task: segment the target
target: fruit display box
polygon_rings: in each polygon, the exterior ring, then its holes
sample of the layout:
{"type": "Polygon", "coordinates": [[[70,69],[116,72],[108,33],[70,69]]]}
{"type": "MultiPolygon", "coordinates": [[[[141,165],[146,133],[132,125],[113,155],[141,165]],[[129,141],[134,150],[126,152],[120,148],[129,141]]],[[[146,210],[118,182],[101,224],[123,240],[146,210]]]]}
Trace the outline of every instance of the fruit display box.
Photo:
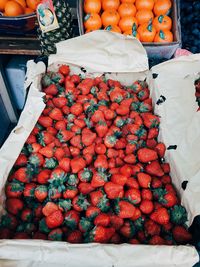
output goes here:
{"type": "MultiPolygon", "coordinates": [[[[178,48],[181,47],[181,36],[180,15],[180,5],[179,0],[173,0],[172,2],[171,15],[173,23],[172,26],[172,30],[174,38],[174,41],[171,43],[166,43],[162,44],[156,43],[143,43],[144,46],[147,52],[149,58],[163,58],[170,59],[178,48]]],[[[84,0],[78,0],[77,3],[77,13],[78,19],[80,36],[81,35],[85,33],[84,26],[84,16],[85,16],[83,8],[84,2],[84,0]]],[[[128,37],[131,38],[133,37],[128,37]]]]}
{"type": "MultiPolygon", "coordinates": [[[[195,55],[175,59],[153,67],[149,72],[147,55],[143,47],[139,42],[114,33],[103,31],[96,31],[83,36],[68,40],[57,44],[57,54],[49,57],[48,71],[56,71],[60,65],[66,64],[70,66],[72,73],[87,77],[97,77],[103,74],[108,78],[120,81],[123,85],[130,85],[133,81],[146,79],[149,84],[155,112],[161,119],[159,140],[163,141],[167,146],[166,159],[170,164],[173,183],[180,194],[181,202],[186,208],[188,213],[188,227],[192,224],[193,219],[200,214],[199,196],[200,188],[199,183],[200,167],[199,156],[200,145],[198,141],[200,136],[200,115],[197,111],[198,107],[196,102],[194,82],[197,78],[200,67],[200,55],[195,55]],[[182,184],[187,180],[187,187],[183,191],[182,184]],[[95,53],[95,57],[87,56],[95,53]]],[[[0,240],[0,267],[21,266],[25,267],[30,265],[42,267],[57,265],[59,267],[64,267],[66,263],[70,266],[97,266],[101,267],[114,266],[118,267],[145,266],[155,267],[170,266],[192,267],[199,259],[198,254],[193,246],[165,246],[134,245],[124,244],[119,245],[107,244],[71,244],[64,242],[56,242],[37,240],[0,240]]],[[[43,100],[44,94],[41,90],[41,78],[46,70],[45,64],[41,62],[35,63],[29,60],[27,68],[26,88],[30,86],[26,104],[18,123],[0,151],[0,163],[1,167],[0,178],[0,189],[1,193],[0,204],[0,212],[3,213],[5,201],[4,188],[9,174],[25,142],[45,107],[43,100]]]]}

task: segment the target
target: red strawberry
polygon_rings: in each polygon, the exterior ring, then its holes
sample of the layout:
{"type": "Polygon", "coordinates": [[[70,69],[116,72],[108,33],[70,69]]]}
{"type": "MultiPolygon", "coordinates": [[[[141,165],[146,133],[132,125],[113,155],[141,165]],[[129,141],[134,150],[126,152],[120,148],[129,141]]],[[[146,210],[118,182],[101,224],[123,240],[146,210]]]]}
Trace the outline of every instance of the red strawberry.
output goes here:
{"type": "Polygon", "coordinates": [[[78,212],[74,210],[69,210],[71,211],[67,211],[64,216],[64,224],[71,229],[76,229],[78,225],[80,220],[80,216],[79,212],[78,212]]]}
{"type": "Polygon", "coordinates": [[[130,154],[124,157],[124,161],[129,164],[135,164],[136,162],[136,158],[134,154],[130,154]]]}
{"type": "Polygon", "coordinates": [[[136,207],[135,209],[135,213],[134,214],[132,218],[131,216],[131,220],[134,221],[139,220],[137,219],[141,218],[141,214],[142,216],[140,209],[136,207]]]}
{"type": "Polygon", "coordinates": [[[116,183],[114,184],[118,184],[124,186],[127,181],[127,177],[125,175],[119,174],[113,174],[111,177],[111,182],[116,183]]]}
{"type": "Polygon", "coordinates": [[[165,174],[169,174],[170,172],[170,167],[169,163],[162,163],[161,166],[165,174]]]}
{"type": "Polygon", "coordinates": [[[146,142],[146,146],[149,148],[154,149],[157,144],[157,141],[154,139],[148,139],[146,142]]]}
{"type": "Polygon", "coordinates": [[[70,163],[71,167],[72,173],[77,173],[82,170],[86,167],[86,161],[82,158],[76,158],[72,159],[70,163]]]}
{"type": "Polygon", "coordinates": [[[49,117],[53,119],[54,120],[58,121],[63,120],[63,115],[62,111],[58,108],[54,108],[54,110],[53,108],[49,114],[49,117]]]}
{"type": "Polygon", "coordinates": [[[160,122],[160,121],[159,117],[150,113],[142,113],[141,115],[145,126],[150,129],[150,128],[154,128],[159,126],[160,122]]]}
{"type": "Polygon", "coordinates": [[[164,143],[158,143],[154,149],[155,149],[155,150],[161,158],[163,158],[165,154],[166,149],[166,145],[165,147],[164,143]]]}
{"type": "Polygon", "coordinates": [[[65,151],[62,147],[58,147],[55,149],[54,156],[59,162],[65,155],[65,151]]]}
{"type": "Polygon", "coordinates": [[[151,180],[152,180],[151,176],[145,173],[141,172],[137,174],[137,179],[140,186],[140,187],[145,188],[149,188],[151,184],[151,180]]]}
{"type": "Polygon", "coordinates": [[[101,212],[99,208],[94,206],[89,206],[87,210],[86,211],[86,217],[90,218],[88,219],[93,219],[94,218],[101,212]]]}
{"type": "Polygon", "coordinates": [[[87,199],[86,196],[85,196],[81,194],[76,196],[75,196],[72,201],[73,206],[74,210],[81,212],[81,211],[86,210],[87,210],[87,209],[90,204],[87,199]]]}
{"type": "Polygon", "coordinates": [[[9,198],[18,198],[22,195],[24,187],[22,183],[18,182],[10,182],[12,183],[8,183],[6,186],[6,196],[9,198]]]}
{"type": "Polygon", "coordinates": [[[37,198],[38,201],[42,202],[46,199],[48,195],[47,190],[47,186],[44,185],[40,185],[36,187],[34,192],[35,198],[37,198]]]}
{"type": "Polygon", "coordinates": [[[103,144],[98,144],[95,146],[95,150],[96,154],[105,154],[106,152],[106,146],[103,144]]]}
{"type": "Polygon", "coordinates": [[[91,242],[105,243],[108,242],[111,237],[109,233],[110,230],[111,232],[111,229],[113,233],[113,229],[112,228],[107,228],[106,228],[102,226],[96,226],[94,229],[89,232],[88,239],[91,242]]]}
{"type": "Polygon", "coordinates": [[[94,191],[90,193],[90,200],[92,205],[97,207],[101,209],[101,211],[106,212],[109,206],[109,202],[106,196],[102,191],[98,190],[96,191],[94,191]]]}
{"type": "Polygon", "coordinates": [[[93,226],[89,218],[82,217],[79,223],[79,227],[78,225],[80,231],[84,233],[90,231],[93,226]]]}
{"type": "Polygon", "coordinates": [[[153,196],[153,195],[150,189],[142,189],[141,194],[142,199],[145,200],[152,200],[153,196]]]}
{"type": "Polygon", "coordinates": [[[161,237],[158,235],[153,236],[149,241],[149,244],[152,245],[166,245],[166,241],[161,237]]]}
{"type": "Polygon", "coordinates": [[[51,171],[47,169],[43,169],[45,170],[41,170],[39,174],[37,176],[37,182],[40,184],[47,184],[47,183],[50,178],[51,171]]]}
{"type": "Polygon", "coordinates": [[[117,214],[120,218],[129,218],[133,217],[134,213],[135,213],[135,209],[134,205],[133,205],[127,201],[123,200],[119,201],[118,201],[115,206],[115,210],[117,214]]]}
{"type": "Polygon", "coordinates": [[[111,199],[122,198],[124,194],[123,186],[121,185],[116,184],[112,182],[107,182],[104,187],[104,189],[108,198],[111,199]]]}
{"type": "Polygon", "coordinates": [[[34,239],[45,240],[47,239],[46,235],[43,233],[39,232],[35,232],[32,238],[34,239]]]}
{"type": "Polygon", "coordinates": [[[125,192],[125,198],[129,200],[131,203],[136,204],[140,203],[141,201],[141,195],[139,190],[134,188],[130,189],[125,192]]]}
{"type": "Polygon", "coordinates": [[[50,85],[42,90],[48,95],[57,95],[58,94],[58,90],[56,85],[54,84],[50,84],[50,85]]]}
{"type": "Polygon", "coordinates": [[[152,179],[151,186],[153,189],[162,187],[162,182],[160,178],[154,177],[152,179]]]}
{"type": "Polygon", "coordinates": [[[156,160],[158,157],[157,152],[151,149],[147,148],[142,148],[138,150],[137,155],[140,162],[146,163],[156,160]]]}
{"type": "Polygon", "coordinates": [[[83,108],[81,104],[80,103],[76,103],[72,105],[70,109],[70,113],[76,116],[78,116],[82,114],[83,110],[83,108]]]}
{"type": "Polygon", "coordinates": [[[52,101],[55,106],[56,107],[60,109],[66,105],[67,103],[67,99],[64,97],[54,97],[52,100],[52,101]]]}
{"type": "Polygon", "coordinates": [[[132,221],[125,221],[124,225],[120,228],[120,234],[126,238],[128,239],[133,238],[133,237],[135,234],[135,228],[132,221]]]}
{"type": "Polygon", "coordinates": [[[32,217],[32,210],[28,208],[26,208],[22,210],[21,215],[22,216],[20,216],[22,221],[27,222],[31,221],[32,217]]]}
{"type": "Polygon", "coordinates": [[[15,162],[15,166],[21,167],[26,165],[27,163],[27,158],[24,154],[20,154],[15,162]]]}
{"type": "Polygon", "coordinates": [[[9,213],[14,214],[12,215],[17,215],[23,208],[24,205],[22,200],[15,198],[7,198],[6,203],[6,207],[9,213]]]}
{"type": "Polygon", "coordinates": [[[43,207],[42,212],[46,217],[50,215],[54,212],[58,210],[59,210],[59,208],[55,203],[51,202],[47,202],[45,206],[43,207]]]}
{"type": "Polygon", "coordinates": [[[118,216],[114,214],[111,214],[110,217],[110,223],[113,228],[117,230],[119,230],[122,226],[124,222],[124,220],[118,216]]]}
{"type": "Polygon", "coordinates": [[[98,155],[95,161],[94,162],[94,166],[97,170],[97,168],[107,169],[108,167],[107,157],[104,155],[98,155]]]}
{"type": "Polygon", "coordinates": [[[17,232],[19,233],[15,233],[15,236],[14,234],[13,239],[30,239],[30,237],[27,233],[21,232],[17,232]]]}
{"type": "Polygon", "coordinates": [[[89,145],[93,144],[94,140],[95,140],[97,135],[88,129],[86,131],[86,127],[82,132],[82,142],[85,146],[89,146],[89,145]]]}
{"type": "Polygon", "coordinates": [[[83,239],[81,231],[77,230],[73,231],[67,236],[67,237],[66,241],[70,243],[76,244],[84,242],[83,241],[83,239]]]}
{"type": "Polygon", "coordinates": [[[48,216],[47,216],[45,220],[48,228],[55,228],[59,226],[63,223],[64,218],[61,211],[60,210],[56,210],[58,211],[55,211],[48,216]]]}
{"type": "Polygon", "coordinates": [[[105,185],[105,184],[108,180],[108,174],[103,170],[105,169],[99,169],[98,171],[94,171],[93,174],[93,176],[91,182],[91,186],[94,188],[101,187],[105,185]]]}
{"type": "Polygon", "coordinates": [[[18,169],[14,174],[14,178],[19,181],[23,183],[28,183],[31,177],[31,174],[30,174],[28,169],[26,167],[22,167],[18,169]]]}
{"type": "Polygon", "coordinates": [[[37,185],[34,183],[29,183],[25,185],[23,193],[24,197],[34,197],[34,192],[37,185]]]}
{"type": "Polygon", "coordinates": [[[146,214],[150,214],[153,210],[154,209],[154,205],[152,201],[148,200],[142,200],[142,202],[141,202],[139,207],[142,212],[142,213],[146,214]]]}
{"type": "Polygon", "coordinates": [[[124,165],[120,168],[120,173],[123,175],[127,177],[131,177],[132,173],[132,169],[131,166],[130,166],[126,164],[124,165]]]}
{"type": "Polygon", "coordinates": [[[134,178],[131,177],[127,179],[126,186],[129,188],[134,188],[139,189],[139,185],[138,181],[134,178]]]}
{"type": "Polygon", "coordinates": [[[9,229],[5,228],[1,228],[0,231],[0,239],[11,239],[13,235],[12,231],[9,229]]]}
{"type": "Polygon", "coordinates": [[[158,128],[150,128],[148,132],[148,139],[152,139],[157,137],[159,133],[159,132],[158,128]]]}
{"type": "Polygon", "coordinates": [[[98,226],[100,225],[101,226],[107,227],[110,223],[110,216],[108,214],[104,213],[99,213],[96,217],[94,221],[94,224],[98,226]]]}
{"type": "Polygon", "coordinates": [[[5,213],[7,214],[2,215],[1,220],[1,227],[5,227],[11,230],[15,230],[18,224],[18,222],[15,216],[9,213],[5,213]]]}
{"type": "Polygon", "coordinates": [[[136,244],[134,245],[140,244],[140,241],[137,239],[133,238],[129,240],[130,245],[131,244],[136,244]]]}
{"type": "Polygon", "coordinates": [[[51,232],[49,232],[48,236],[48,240],[57,241],[62,241],[63,233],[62,229],[58,228],[51,230],[51,232]]]}
{"type": "Polygon", "coordinates": [[[146,220],[144,224],[145,232],[146,234],[151,236],[158,235],[160,234],[161,228],[160,226],[153,221],[151,220],[147,220],[147,222],[146,220]]]}
{"type": "Polygon", "coordinates": [[[120,244],[121,242],[121,238],[119,234],[117,233],[116,233],[111,237],[110,242],[112,244],[120,244]]]}
{"type": "Polygon", "coordinates": [[[145,170],[148,174],[153,175],[160,177],[161,177],[165,174],[164,173],[158,161],[153,161],[145,167],[145,170]]]}
{"type": "Polygon", "coordinates": [[[52,158],[54,154],[53,149],[53,148],[46,146],[42,148],[39,150],[39,153],[48,158],[52,158]]]}
{"type": "Polygon", "coordinates": [[[58,134],[57,133],[57,138],[59,139],[61,143],[64,143],[70,140],[74,135],[74,133],[70,131],[66,130],[60,130],[58,134]]]}
{"type": "Polygon", "coordinates": [[[160,207],[162,208],[159,208],[150,215],[150,217],[151,219],[159,224],[164,225],[169,223],[170,217],[168,212],[166,208],[160,207]]]}
{"type": "Polygon", "coordinates": [[[162,184],[167,185],[165,184],[169,184],[173,181],[171,181],[171,177],[169,175],[165,175],[161,178],[162,184]]]}
{"type": "Polygon", "coordinates": [[[66,188],[63,192],[63,198],[66,199],[73,199],[78,193],[78,189],[74,186],[70,186],[66,187],[66,188]]]}
{"type": "Polygon", "coordinates": [[[70,69],[68,65],[61,65],[58,70],[60,73],[66,76],[69,75],[70,71],[70,69]]]}
{"type": "Polygon", "coordinates": [[[192,236],[184,226],[181,226],[177,225],[176,227],[175,225],[172,231],[173,236],[175,240],[178,244],[186,244],[192,240],[192,236]]]}

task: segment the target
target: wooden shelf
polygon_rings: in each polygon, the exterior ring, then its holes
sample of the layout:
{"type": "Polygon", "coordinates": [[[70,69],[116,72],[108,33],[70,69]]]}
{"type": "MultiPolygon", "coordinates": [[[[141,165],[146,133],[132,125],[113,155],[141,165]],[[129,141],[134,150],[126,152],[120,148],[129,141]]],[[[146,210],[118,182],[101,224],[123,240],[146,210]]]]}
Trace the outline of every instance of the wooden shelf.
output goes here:
{"type": "Polygon", "coordinates": [[[22,55],[40,55],[40,50],[39,41],[35,38],[37,37],[21,37],[15,36],[17,37],[4,36],[0,36],[0,54],[12,54],[17,55],[15,54],[22,55]]]}

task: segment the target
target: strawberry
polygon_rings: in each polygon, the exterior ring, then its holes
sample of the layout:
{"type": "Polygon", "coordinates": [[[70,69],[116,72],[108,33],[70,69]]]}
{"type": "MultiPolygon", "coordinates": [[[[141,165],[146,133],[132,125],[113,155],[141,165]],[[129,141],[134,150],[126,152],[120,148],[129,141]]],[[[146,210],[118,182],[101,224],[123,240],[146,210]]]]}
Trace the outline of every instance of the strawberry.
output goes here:
{"type": "Polygon", "coordinates": [[[108,214],[104,213],[99,213],[94,220],[94,225],[99,226],[107,227],[110,223],[110,216],[108,214]]]}
{"type": "Polygon", "coordinates": [[[94,188],[100,187],[104,186],[107,181],[108,181],[108,177],[109,177],[107,173],[106,174],[105,169],[103,169],[99,168],[98,170],[93,172],[93,176],[91,182],[91,186],[94,188]]]}
{"type": "Polygon", "coordinates": [[[26,165],[27,163],[27,159],[26,155],[22,154],[20,154],[15,162],[15,166],[22,167],[26,165]]]}
{"type": "Polygon", "coordinates": [[[85,167],[83,171],[82,169],[79,173],[78,171],[78,177],[81,182],[90,182],[93,175],[92,171],[90,169],[86,168],[85,167]]]}
{"type": "Polygon", "coordinates": [[[109,201],[106,196],[102,191],[98,190],[96,191],[94,191],[90,193],[90,201],[92,205],[98,207],[102,212],[106,212],[109,208],[109,201]]]}
{"type": "Polygon", "coordinates": [[[124,157],[124,161],[129,164],[135,164],[136,162],[136,158],[134,154],[130,154],[124,157]]]}
{"type": "Polygon", "coordinates": [[[143,101],[149,98],[150,92],[148,88],[143,88],[139,93],[138,91],[137,96],[140,101],[143,101]]]}
{"type": "Polygon", "coordinates": [[[33,214],[32,215],[32,210],[28,208],[26,208],[22,210],[21,215],[20,217],[22,221],[26,222],[30,222],[32,218],[33,214]]]}
{"type": "Polygon", "coordinates": [[[24,187],[23,183],[16,181],[15,183],[14,181],[12,182],[7,184],[6,187],[6,191],[5,189],[6,195],[9,198],[18,198],[22,195],[24,188],[24,187]]]}
{"type": "Polygon", "coordinates": [[[47,158],[52,158],[54,154],[53,149],[53,148],[46,146],[42,148],[39,150],[39,153],[47,158]]]}
{"type": "Polygon", "coordinates": [[[63,198],[66,199],[73,199],[78,193],[78,189],[74,186],[67,186],[65,190],[63,192],[63,198]]]}
{"type": "Polygon", "coordinates": [[[146,163],[156,160],[158,157],[157,152],[151,149],[147,148],[142,148],[140,149],[139,149],[137,153],[138,159],[141,162],[146,163]]]}
{"type": "Polygon", "coordinates": [[[140,187],[145,188],[149,188],[151,184],[151,180],[152,180],[151,176],[145,173],[139,172],[137,175],[137,179],[140,186],[140,187]]]}
{"type": "Polygon", "coordinates": [[[121,218],[130,218],[134,215],[135,211],[135,209],[134,205],[133,205],[127,201],[123,200],[117,200],[115,204],[115,211],[117,215],[121,218]]]}
{"type": "Polygon", "coordinates": [[[72,159],[70,163],[71,168],[72,172],[73,173],[77,173],[82,170],[86,167],[86,161],[82,158],[77,158],[79,157],[72,159]]]}
{"type": "Polygon", "coordinates": [[[158,128],[150,128],[148,132],[148,139],[152,139],[157,137],[159,133],[159,132],[158,128]]]}
{"type": "Polygon", "coordinates": [[[144,200],[152,200],[153,196],[153,195],[150,189],[142,189],[141,194],[141,198],[144,200]]]}
{"type": "Polygon", "coordinates": [[[153,175],[160,177],[161,177],[165,174],[164,173],[158,161],[152,161],[150,164],[146,165],[145,170],[148,174],[153,175]]]}
{"type": "Polygon", "coordinates": [[[166,208],[160,207],[162,208],[159,208],[150,215],[151,220],[152,220],[161,225],[164,225],[169,223],[170,217],[168,212],[166,208]]]}
{"type": "Polygon", "coordinates": [[[160,158],[164,158],[165,153],[166,149],[166,145],[165,147],[164,143],[159,143],[155,146],[154,150],[155,148],[155,150],[158,154],[160,158]]]}
{"type": "Polygon", "coordinates": [[[93,206],[89,206],[87,210],[86,211],[86,217],[90,219],[94,219],[101,211],[98,207],[93,206]]]}
{"type": "Polygon", "coordinates": [[[14,177],[14,178],[20,182],[24,183],[28,183],[29,182],[32,175],[31,170],[31,169],[26,167],[23,167],[19,168],[16,172],[15,170],[14,177]]]}
{"type": "Polygon", "coordinates": [[[136,230],[132,221],[128,220],[130,221],[126,220],[128,221],[125,221],[123,226],[119,229],[121,230],[119,230],[121,235],[128,239],[133,238],[134,234],[135,236],[136,230]]]}
{"type": "Polygon", "coordinates": [[[127,181],[127,177],[125,175],[119,174],[113,174],[111,177],[111,182],[116,183],[114,184],[118,184],[124,186],[127,181]]]}
{"type": "Polygon", "coordinates": [[[129,176],[130,178],[132,174],[132,170],[131,166],[130,166],[127,164],[123,165],[120,169],[120,173],[128,178],[129,176]]]}
{"type": "Polygon", "coordinates": [[[111,214],[110,217],[110,223],[113,228],[117,230],[119,230],[122,226],[124,224],[124,220],[118,216],[114,214],[111,214]]]}
{"type": "Polygon", "coordinates": [[[123,186],[118,184],[116,184],[112,182],[108,182],[104,185],[104,189],[106,194],[109,199],[114,199],[123,197],[124,193],[123,186]]]}
{"type": "Polygon", "coordinates": [[[175,225],[172,231],[172,233],[173,237],[178,244],[185,244],[189,243],[192,239],[192,236],[184,226],[181,226],[177,225],[176,227],[175,225]]]}
{"type": "Polygon", "coordinates": [[[16,215],[22,210],[24,205],[23,201],[17,198],[7,198],[6,203],[6,207],[8,212],[14,215],[16,215]]]}
{"type": "Polygon", "coordinates": [[[116,233],[111,237],[110,242],[112,244],[120,244],[121,242],[121,238],[119,234],[117,233],[116,233]]]}
{"type": "Polygon", "coordinates": [[[44,131],[40,132],[37,136],[38,138],[38,142],[43,146],[45,146],[53,142],[55,138],[53,135],[46,131],[44,131]]]}
{"type": "Polygon", "coordinates": [[[159,203],[160,203],[164,206],[169,208],[172,207],[176,205],[178,201],[176,195],[173,193],[165,191],[167,190],[161,189],[155,189],[154,192],[154,196],[156,195],[157,198],[159,203]]]}
{"type": "Polygon", "coordinates": [[[138,181],[134,178],[131,177],[127,179],[126,186],[129,188],[134,188],[139,189],[139,185],[138,181]]]}
{"type": "Polygon", "coordinates": [[[157,141],[154,139],[147,139],[146,142],[146,146],[149,148],[154,149],[157,144],[157,141]]]}
{"type": "Polygon", "coordinates": [[[66,241],[70,243],[76,244],[84,242],[83,241],[83,239],[81,231],[77,230],[75,230],[70,233],[69,234],[67,237],[66,241]]]}
{"type": "Polygon", "coordinates": [[[53,103],[55,107],[60,109],[66,105],[67,103],[67,99],[64,97],[54,97],[52,100],[53,103]]]}
{"type": "Polygon", "coordinates": [[[64,143],[70,140],[74,135],[74,133],[70,131],[66,130],[60,130],[58,134],[57,133],[57,138],[59,139],[61,143],[64,143]]]}
{"type": "Polygon", "coordinates": [[[19,233],[15,233],[15,236],[14,234],[13,239],[30,239],[30,237],[27,233],[21,232],[17,232],[19,233]]]}
{"type": "Polygon", "coordinates": [[[140,241],[138,239],[134,238],[130,239],[129,242],[131,244],[136,244],[134,245],[140,244],[140,241]]]}
{"type": "Polygon", "coordinates": [[[47,239],[46,235],[38,231],[39,232],[36,232],[34,233],[32,238],[38,240],[36,239],[42,240],[46,240],[47,239]]]}
{"type": "Polygon", "coordinates": [[[81,212],[81,211],[86,210],[87,210],[87,209],[90,204],[87,199],[87,197],[82,194],[75,196],[72,201],[72,203],[74,210],[81,212]]]}
{"type": "Polygon", "coordinates": [[[159,235],[161,231],[161,227],[158,224],[151,220],[147,220],[146,222],[145,220],[144,226],[146,235],[150,236],[159,235]]]}
{"type": "Polygon", "coordinates": [[[105,243],[109,241],[108,232],[109,232],[109,228],[106,228],[102,226],[95,226],[95,228],[94,228],[89,232],[87,238],[85,239],[89,242],[92,242],[105,243]]]}
{"type": "Polygon", "coordinates": [[[39,201],[42,202],[46,199],[48,195],[47,190],[47,186],[43,185],[40,185],[36,187],[34,193],[35,198],[39,201]]]}
{"type": "Polygon", "coordinates": [[[154,209],[154,205],[152,201],[150,200],[142,200],[139,207],[142,212],[142,213],[146,214],[150,214],[153,210],[154,209]]]}
{"type": "Polygon", "coordinates": [[[50,215],[55,211],[59,210],[59,208],[55,203],[51,202],[47,202],[43,208],[42,211],[43,215],[47,217],[48,216],[50,215]]]}
{"type": "Polygon", "coordinates": [[[141,218],[141,214],[142,215],[140,210],[137,206],[135,209],[135,211],[134,215],[130,218],[132,221],[136,221],[141,218]]]}
{"type": "Polygon", "coordinates": [[[58,108],[53,108],[49,114],[49,117],[53,119],[54,120],[58,121],[63,120],[63,115],[62,111],[58,108]]]}
{"type": "Polygon", "coordinates": [[[69,172],[70,170],[70,159],[68,158],[61,158],[63,159],[59,160],[59,167],[63,169],[65,172],[69,172]]]}
{"type": "Polygon", "coordinates": [[[45,169],[41,171],[40,172],[37,176],[37,182],[40,184],[47,184],[47,183],[50,178],[51,171],[47,169],[45,169]]]}
{"type": "Polygon", "coordinates": [[[69,210],[71,211],[67,211],[64,216],[64,224],[68,227],[73,230],[77,228],[78,225],[80,220],[80,216],[79,212],[78,212],[74,210],[69,210]]]}
{"type": "Polygon", "coordinates": [[[82,217],[79,223],[79,230],[84,233],[90,231],[93,226],[89,218],[83,217],[82,217]]]}
{"type": "Polygon", "coordinates": [[[148,128],[150,129],[151,128],[155,128],[159,127],[160,121],[159,117],[150,113],[143,113],[141,114],[143,121],[144,125],[148,128]]]}
{"type": "Polygon", "coordinates": [[[51,230],[51,232],[49,232],[48,236],[48,240],[55,241],[62,241],[63,233],[62,229],[58,228],[51,230]]]}
{"type": "Polygon", "coordinates": [[[137,204],[141,202],[141,195],[139,190],[134,188],[130,189],[125,192],[125,198],[129,200],[128,201],[132,203],[133,204],[137,204]]]}
{"type": "Polygon", "coordinates": [[[46,222],[47,227],[51,229],[51,228],[55,228],[59,226],[63,223],[64,218],[61,211],[60,210],[56,210],[58,211],[55,211],[48,216],[47,216],[45,220],[46,222]]]}
{"type": "Polygon", "coordinates": [[[28,161],[31,165],[32,165],[36,167],[39,167],[43,165],[44,161],[44,160],[43,156],[39,153],[33,153],[29,156],[28,161]]]}
{"type": "Polygon", "coordinates": [[[24,197],[28,197],[26,198],[30,197],[34,197],[34,192],[37,185],[34,183],[30,183],[25,185],[23,193],[24,197]]]}
{"type": "Polygon", "coordinates": [[[68,65],[61,65],[58,70],[59,72],[65,76],[68,76],[70,72],[70,69],[68,65]]]}
{"type": "Polygon", "coordinates": [[[108,167],[107,157],[104,155],[98,155],[95,161],[94,162],[94,166],[96,169],[99,168],[103,169],[107,169],[108,167]]]}
{"type": "Polygon", "coordinates": [[[161,237],[159,235],[155,235],[149,240],[149,244],[152,245],[166,245],[166,241],[161,237]]]}
{"type": "Polygon", "coordinates": [[[163,163],[162,162],[161,167],[165,174],[169,174],[170,172],[170,167],[169,163],[163,163]]]}
{"type": "Polygon", "coordinates": [[[5,228],[1,228],[0,231],[0,239],[11,239],[13,235],[12,231],[9,229],[5,228]]]}

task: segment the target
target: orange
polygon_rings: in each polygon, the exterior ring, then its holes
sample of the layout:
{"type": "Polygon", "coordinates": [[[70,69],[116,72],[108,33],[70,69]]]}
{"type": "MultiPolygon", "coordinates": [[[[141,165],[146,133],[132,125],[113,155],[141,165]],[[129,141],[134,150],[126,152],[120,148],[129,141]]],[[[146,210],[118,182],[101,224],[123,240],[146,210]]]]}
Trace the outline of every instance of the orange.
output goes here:
{"type": "Polygon", "coordinates": [[[132,36],[138,39],[139,41],[140,39],[140,37],[137,31],[132,31],[131,29],[129,30],[125,32],[124,31],[124,35],[132,36]]]}
{"type": "Polygon", "coordinates": [[[154,7],[153,11],[154,9],[154,14],[157,16],[161,15],[165,15],[168,14],[171,8],[172,4],[170,0],[157,0],[155,3],[154,7]]]}
{"type": "Polygon", "coordinates": [[[85,13],[99,13],[101,9],[101,0],[85,0],[84,3],[84,9],[85,13]]]}
{"type": "Polygon", "coordinates": [[[150,23],[145,23],[141,25],[140,25],[138,29],[138,34],[139,32],[141,42],[153,42],[156,34],[156,30],[152,24],[150,23]]]}
{"type": "Polygon", "coordinates": [[[23,8],[26,8],[26,4],[25,0],[13,0],[20,4],[23,8]]]}
{"type": "Polygon", "coordinates": [[[90,29],[89,29],[84,32],[87,33],[94,31],[90,29]]]}
{"type": "Polygon", "coordinates": [[[153,20],[154,16],[153,12],[151,10],[145,9],[140,9],[142,10],[138,10],[138,12],[136,14],[136,19],[138,20],[138,24],[140,25],[144,23],[149,22],[151,20],[153,20]]]}
{"type": "Polygon", "coordinates": [[[119,22],[119,27],[121,28],[122,32],[125,32],[131,29],[132,29],[132,28],[135,24],[137,28],[138,23],[135,17],[130,16],[126,16],[122,18],[121,19],[119,22]]]}
{"type": "Polygon", "coordinates": [[[6,3],[8,0],[0,0],[0,11],[4,11],[4,10],[6,3]]]}
{"type": "Polygon", "coordinates": [[[135,0],[121,0],[121,3],[130,3],[134,4],[135,2],[135,0]]]}
{"type": "Polygon", "coordinates": [[[135,3],[137,10],[146,9],[152,10],[154,6],[154,0],[136,0],[136,3],[135,3]]]}
{"type": "Polygon", "coordinates": [[[30,14],[34,13],[34,10],[30,8],[26,7],[24,11],[24,14],[30,14]]]}
{"type": "Polygon", "coordinates": [[[84,19],[84,25],[87,31],[88,30],[97,30],[101,28],[102,24],[102,22],[100,16],[96,13],[90,13],[86,15],[84,19]]]}
{"type": "Polygon", "coordinates": [[[23,14],[24,13],[24,9],[23,8],[20,4],[15,1],[8,1],[5,6],[5,10],[6,16],[19,16],[23,14]]]}
{"type": "Polygon", "coordinates": [[[103,0],[102,3],[102,9],[105,10],[111,9],[116,10],[117,10],[120,4],[120,0],[103,0]]]}
{"type": "Polygon", "coordinates": [[[129,16],[135,16],[136,12],[136,9],[134,5],[130,3],[123,3],[119,6],[118,10],[118,14],[119,12],[120,17],[129,16]]]}
{"type": "Polygon", "coordinates": [[[42,1],[38,0],[26,0],[27,6],[28,7],[34,10],[36,10],[37,5],[42,1]]]}
{"type": "Polygon", "coordinates": [[[173,35],[171,31],[167,30],[161,30],[158,32],[157,33],[154,39],[154,42],[165,43],[169,42],[173,42],[173,35]]]}
{"type": "Polygon", "coordinates": [[[171,30],[172,26],[172,20],[169,16],[165,15],[161,15],[156,17],[155,17],[153,21],[153,24],[157,31],[162,30],[171,30]]]}
{"type": "Polygon", "coordinates": [[[121,29],[116,25],[110,25],[106,27],[105,30],[113,32],[121,33],[121,29]]]}
{"type": "Polygon", "coordinates": [[[117,25],[119,23],[120,17],[118,12],[114,10],[107,10],[103,12],[101,16],[103,26],[105,27],[111,25],[117,25]]]}

